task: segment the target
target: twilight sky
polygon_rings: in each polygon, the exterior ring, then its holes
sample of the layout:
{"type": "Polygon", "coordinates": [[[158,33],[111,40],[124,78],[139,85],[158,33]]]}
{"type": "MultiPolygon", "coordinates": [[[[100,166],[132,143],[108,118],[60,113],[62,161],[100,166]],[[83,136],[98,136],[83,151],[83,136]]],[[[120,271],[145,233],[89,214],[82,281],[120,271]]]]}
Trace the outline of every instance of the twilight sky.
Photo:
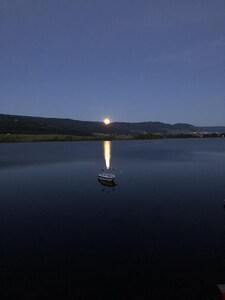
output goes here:
{"type": "Polygon", "coordinates": [[[198,125],[225,125],[225,0],[37,0],[0,0],[0,113],[100,121],[107,116],[113,121],[137,122],[142,121],[159,121],[172,124],[182,122],[198,125]]]}

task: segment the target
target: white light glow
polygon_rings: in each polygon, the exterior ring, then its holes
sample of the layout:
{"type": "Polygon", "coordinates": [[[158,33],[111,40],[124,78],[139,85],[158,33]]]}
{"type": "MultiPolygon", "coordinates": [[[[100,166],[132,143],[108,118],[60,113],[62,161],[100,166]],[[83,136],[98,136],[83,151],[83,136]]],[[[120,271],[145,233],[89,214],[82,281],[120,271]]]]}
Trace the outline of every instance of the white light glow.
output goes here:
{"type": "Polygon", "coordinates": [[[110,124],[110,120],[107,118],[104,119],[104,124],[106,125],[110,124]]]}
{"type": "Polygon", "coordinates": [[[109,169],[110,167],[111,151],[111,142],[109,141],[104,141],[104,155],[106,167],[106,169],[109,169]]]}

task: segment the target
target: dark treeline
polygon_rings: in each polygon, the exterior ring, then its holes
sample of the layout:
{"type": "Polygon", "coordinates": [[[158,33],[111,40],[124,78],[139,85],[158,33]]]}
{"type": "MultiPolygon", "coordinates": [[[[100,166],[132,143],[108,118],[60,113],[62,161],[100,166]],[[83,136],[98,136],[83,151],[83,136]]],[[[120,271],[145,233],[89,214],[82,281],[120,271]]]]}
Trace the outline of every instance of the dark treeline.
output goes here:
{"type": "Polygon", "coordinates": [[[106,135],[130,135],[134,137],[145,138],[161,138],[162,136],[171,137],[177,136],[184,137],[188,137],[188,135],[203,134],[203,135],[216,134],[221,134],[225,132],[225,127],[198,127],[188,124],[183,124],[181,123],[172,125],[160,122],[141,122],[137,123],[115,122],[108,125],[103,124],[103,122],[85,121],[74,120],[68,119],[35,117],[0,114],[0,134],[44,134],[71,135],[81,136],[106,135]]]}

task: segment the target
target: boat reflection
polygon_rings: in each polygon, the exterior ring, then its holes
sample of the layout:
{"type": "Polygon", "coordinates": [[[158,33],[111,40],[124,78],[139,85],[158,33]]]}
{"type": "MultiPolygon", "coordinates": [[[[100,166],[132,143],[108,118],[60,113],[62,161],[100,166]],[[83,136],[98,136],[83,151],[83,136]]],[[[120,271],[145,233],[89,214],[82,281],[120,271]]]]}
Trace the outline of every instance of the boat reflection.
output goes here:
{"type": "Polygon", "coordinates": [[[111,153],[111,141],[104,141],[103,145],[104,147],[104,153],[105,167],[106,168],[102,169],[102,172],[98,174],[98,180],[102,185],[110,187],[114,187],[117,185],[115,180],[116,178],[115,174],[114,173],[114,168],[112,168],[110,167],[111,153]]]}
{"type": "Polygon", "coordinates": [[[111,187],[115,187],[117,184],[115,180],[109,181],[108,181],[98,178],[98,182],[105,186],[111,187]]]}

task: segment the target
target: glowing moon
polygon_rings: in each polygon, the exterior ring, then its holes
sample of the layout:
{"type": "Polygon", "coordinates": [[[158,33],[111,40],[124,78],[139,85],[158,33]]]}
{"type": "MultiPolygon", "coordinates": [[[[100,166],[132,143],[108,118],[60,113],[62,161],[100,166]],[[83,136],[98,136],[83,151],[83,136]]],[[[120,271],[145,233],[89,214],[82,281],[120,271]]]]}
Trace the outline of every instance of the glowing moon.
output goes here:
{"type": "Polygon", "coordinates": [[[110,125],[110,120],[107,118],[104,119],[104,124],[108,125],[109,123],[110,125]]]}

